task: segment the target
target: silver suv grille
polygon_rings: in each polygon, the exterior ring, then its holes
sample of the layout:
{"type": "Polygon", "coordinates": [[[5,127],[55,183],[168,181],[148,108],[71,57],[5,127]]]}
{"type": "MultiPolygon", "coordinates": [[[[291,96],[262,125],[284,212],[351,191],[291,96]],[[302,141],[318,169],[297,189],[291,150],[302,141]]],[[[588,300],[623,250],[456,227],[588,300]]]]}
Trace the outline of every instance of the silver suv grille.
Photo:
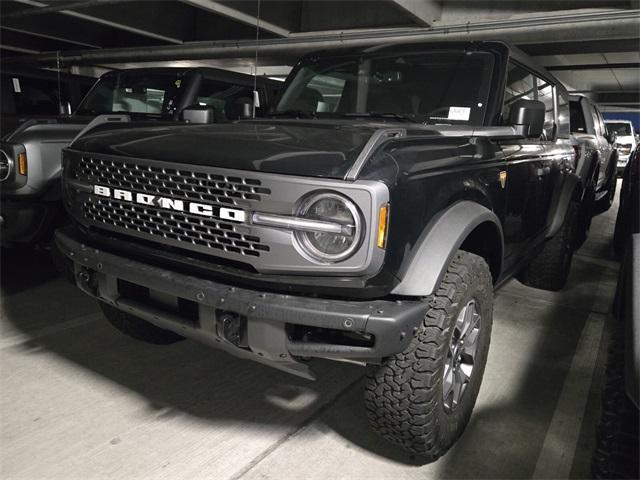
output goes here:
{"type": "MultiPolygon", "coordinates": [[[[259,257],[261,252],[269,251],[270,247],[262,243],[260,237],[248,234],[246,226],[239,226],[223,220],[195,215],[185,212],[177,212],[150,205],[141,205],[95,195],[88,195],[81,206],[84,217],[98,225],[102,224],[111,229],[128,231],[140,236],[192,249],[209,248],[234,254],[259,257]]],[[[87,157],[82,157],[74,167],[74,178],[89,183],[138,192],[209,204],[216,206],[232,206],[243,200],[259,201],[271,193],[270,189],[261,186],[261,180],[200,172],[193,170],[171,169],[142,164],[87,157]]]]}

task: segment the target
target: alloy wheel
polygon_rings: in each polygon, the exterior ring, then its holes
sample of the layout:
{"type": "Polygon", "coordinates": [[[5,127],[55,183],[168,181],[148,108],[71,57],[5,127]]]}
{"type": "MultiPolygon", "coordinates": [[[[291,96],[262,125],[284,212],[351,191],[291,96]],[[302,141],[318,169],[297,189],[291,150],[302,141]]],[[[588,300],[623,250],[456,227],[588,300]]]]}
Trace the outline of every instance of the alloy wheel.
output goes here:
{"type": "Polygon", "coordinates": [[[469,384],[475,366],[478,347],[478,341],[481,325],[481,317],[475,300],[470,300],[460,311],[455,321],[443,372],[443,397],[445,409],[448,413],[454,411],[460,403],[469,384]]]}

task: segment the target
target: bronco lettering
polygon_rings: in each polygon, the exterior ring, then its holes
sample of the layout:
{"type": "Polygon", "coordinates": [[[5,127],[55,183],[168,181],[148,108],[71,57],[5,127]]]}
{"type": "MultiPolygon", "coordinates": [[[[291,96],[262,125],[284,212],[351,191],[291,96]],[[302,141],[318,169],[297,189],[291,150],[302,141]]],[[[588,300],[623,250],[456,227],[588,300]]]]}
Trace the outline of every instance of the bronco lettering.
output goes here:
{"type": "MultiPolygon", "coordinates": [[[[166,209],[182,212],[187,211],[193,214],[208,217],[214,217],[214,211],[213,206],[194,202],[186,202],[182,200],[165,197],[133,192],[121,189],[114,189],[100,185],[94,185],[93,189],[93,193],[100,196],[113,198],[119,200],[136,203],[144,205],[151,205],[166,209]]],[[[228,209],[224,211],[233,211],[235,217],[231,218],[226,214],[225,219],[229,220],[244,221],[246,213],[242,210],[228,209]]]]}

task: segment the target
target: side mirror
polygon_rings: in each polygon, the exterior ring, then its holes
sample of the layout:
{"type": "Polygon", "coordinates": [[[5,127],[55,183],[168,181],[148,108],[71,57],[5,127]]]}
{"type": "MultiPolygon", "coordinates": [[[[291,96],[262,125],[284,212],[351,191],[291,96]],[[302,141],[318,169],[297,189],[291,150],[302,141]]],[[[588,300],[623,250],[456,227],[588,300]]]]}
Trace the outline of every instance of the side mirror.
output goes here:
{"type": "Polygon", "coordinates": [[[68,101],[59,105],[59,111],[60,115],[71,115],[72,111],[71,105],[68,101]]]}
{"type": "Polygon", "coordinates": [[[509,119],[509,124],[513,126],[524,126],[525,134],[527,138],[537,138],[541,136],[544,130],[545,112],[545,106],[542,102],[534,100],[526,100],[523,99],[515,101],[511,107],[509,119]]]}
{"type": "Polygon", "coordinates": [[[211,124],[215,122],[215,113],[213,107],[208,106],[204,105],[192,105],[185,108],[182,113],[182,118],[185,123],[198,124],[211,124]]]}
{"type": "Polygon", "coordinates": [[[609,144],[615,144],[617,139],[617,134],[616,132],[611,130],[607,130],[607,132],[605,136],[609,144]]]}
{"type": "Polygon", "coordinates": [[[238,98],[230,98],[225,105],[225,114],[228,120],[251,119],[253,115],[253,100],[248,97],[240,97],[238,98]]]}

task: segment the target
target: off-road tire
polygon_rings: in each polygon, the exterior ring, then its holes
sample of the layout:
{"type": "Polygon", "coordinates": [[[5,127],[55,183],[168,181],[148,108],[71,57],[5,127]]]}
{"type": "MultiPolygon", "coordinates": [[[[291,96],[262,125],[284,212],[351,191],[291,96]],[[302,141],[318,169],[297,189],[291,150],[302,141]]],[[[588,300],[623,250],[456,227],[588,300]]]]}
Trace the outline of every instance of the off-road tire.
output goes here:
{"type": "Polygon", "coordinates": [[[560,290],[565,286],[568,277],[575,248],[575,239],[577,226],[578,206],[575,202],[571,202],[567,209],[564,221],[556,235],[547,241],[543,248],[518,275],[518,279],[525,285],[540,289],[554,291],[560,290]]]}
{"type": "Polygon", "coordinates": [[[140,318],[121,311],[103,302],[99,302],[102,310],[107,320],[118,330],[134,339],[157,345],[166,345],[175,343],[185,338],[171,331],[160,328],[140,318]]]}
{"type": "Polygon", "coordinates": [[[388,359],[379,367],[370,369],[367,377],[365,391],[365,402],[368,419],[376,432],[389,441],[430,461],[435,460],[446,452],[464,431],[474,407],[484,372],[489,346],[492,322],[493,302],[493,289],[491,273],[485,259],[464,251],[458,251],[449,266],[445,276],[435,293],[424,300],[429,306],[423,321],[410,344],[404,351],[388,359]],[[448,352],[458,314],[470,300],[475,300],[481,316],[476,358],[470,380],[456,408],[451,411],[447,410],[443,396],[443,376],[448,352]]]}

